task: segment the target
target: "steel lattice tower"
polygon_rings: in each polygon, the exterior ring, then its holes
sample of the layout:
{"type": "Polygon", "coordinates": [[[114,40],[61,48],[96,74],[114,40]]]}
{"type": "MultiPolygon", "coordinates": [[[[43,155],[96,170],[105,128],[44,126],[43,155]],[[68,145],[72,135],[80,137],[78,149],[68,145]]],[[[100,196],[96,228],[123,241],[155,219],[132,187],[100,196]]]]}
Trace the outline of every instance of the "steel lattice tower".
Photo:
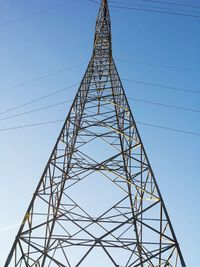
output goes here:
{"type": "Polygon", "coordinates": [[[120,267],[159,267],[186,267],[164,203],[149,162],[121,82],[112,55],[110,19],[107,0],[102,1],[96,24],[93,54],[58,139],[28,208],[4,267],[93,267],[109,267],[113,266],[120,267]]]}

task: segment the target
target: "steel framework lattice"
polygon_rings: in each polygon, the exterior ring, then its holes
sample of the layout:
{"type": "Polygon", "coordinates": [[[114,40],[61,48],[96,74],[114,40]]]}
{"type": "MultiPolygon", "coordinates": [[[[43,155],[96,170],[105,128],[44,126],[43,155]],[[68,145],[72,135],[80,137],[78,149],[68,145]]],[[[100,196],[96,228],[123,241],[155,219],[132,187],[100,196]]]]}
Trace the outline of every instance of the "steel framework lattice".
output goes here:
{"type": "Polygon", "coordinates": [[[107,1],[103,0],[101,5],[96,25],[93,54],[58,139],[32,199],[4,267],[91,267],[110,266],[123,267],[159,267],[186,267],[167,212],[140,137],[112,56],[110,19],[107,1]]]}

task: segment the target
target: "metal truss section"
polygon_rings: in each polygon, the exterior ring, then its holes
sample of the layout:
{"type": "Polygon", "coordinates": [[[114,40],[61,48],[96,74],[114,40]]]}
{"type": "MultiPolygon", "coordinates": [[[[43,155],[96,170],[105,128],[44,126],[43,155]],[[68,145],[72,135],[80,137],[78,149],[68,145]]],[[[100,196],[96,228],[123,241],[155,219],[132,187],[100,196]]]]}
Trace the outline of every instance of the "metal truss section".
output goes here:
{"type": "Polygon", "coordinates": [[[163,200],[150,165],[140,137],[112,56],[110,19],[107,1],[103,0],[101,5],[96,25],[93,54],[61,132],[29,206],[4,267],[82,267],[99,266],[132,267],[186,267],[163,200]]]}

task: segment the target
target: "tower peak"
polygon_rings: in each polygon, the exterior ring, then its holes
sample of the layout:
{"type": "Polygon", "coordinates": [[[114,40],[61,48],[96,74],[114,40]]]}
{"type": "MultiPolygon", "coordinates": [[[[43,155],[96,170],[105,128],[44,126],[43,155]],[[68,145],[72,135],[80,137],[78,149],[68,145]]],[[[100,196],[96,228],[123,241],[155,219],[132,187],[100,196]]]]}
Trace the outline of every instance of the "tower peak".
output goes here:
{"type": "Polygon", "coordinates": [[[107,5],[107,0],[102,0],[102,4],[103,6],[107,5]]]}
{"type": "Polygon", "coordinates": [[[107,0],[102,0],[101,4],[97,18],[96,23],[95,33],[94,42],[94,55],[99,49],[103,50],[102,49],[110,55],[112,54],[112,50],[111,33],[111,22],[110,17],[108,4],[107,0]]]}

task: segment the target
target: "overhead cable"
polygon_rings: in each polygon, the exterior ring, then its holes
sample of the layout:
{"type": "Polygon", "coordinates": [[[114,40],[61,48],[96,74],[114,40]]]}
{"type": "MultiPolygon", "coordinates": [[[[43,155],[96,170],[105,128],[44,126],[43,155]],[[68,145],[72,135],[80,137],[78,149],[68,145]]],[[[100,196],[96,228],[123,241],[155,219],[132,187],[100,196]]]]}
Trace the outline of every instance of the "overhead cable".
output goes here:
{"type": "Polygon", "coordinates": [[[5,117],[1,118],[0,117],[0,121],[6,120],[18,117],[22,117],[21,116],[37,112],[38,111],[49,109],[54,107],[62,105],[68,103],[72,102],[72,99],[66,101],[64,101],[57,103],[49,105],[44,106],[39,108],[30,110],[20,113],[5,117]]]}
{"type": "Polygon", "coordinates": [[[180,16],[187,17],[198,18],[199,20],[200,16],[200,15],[198,15],[186,13],[172,12],[159,10],[144,8],[130,7],[126,6],[110,5],[110,7],[118,9],[130,10],[135,11],[140,11],[154,13],[170,15],[180,16]]]}
{"type": "Polygon", "coordinates": [[[70,89],[78,85],[80,83],[76,83],[76,84],[71,85],[58,90],[51,93],[43,96],[41,97],[36,98],[32,100],[19,105],[8,109],[0,112],[0,115],[16,110],[23,107],[39,101],[49,97],[57,94],[70,89]]]}
{"type": "MultiPolygon", "coordinates": [[[[159,128],[164,130],[173,131],[185,134],[193,135],[198,136],[200,136],[200,133],[196,132],[183,130],[175,128],[167,127],[156,124],[154,124],[143,122],[138,121],[135,123],[151,127],[159,128]]],[[[30,124],[28,124],[17,126],[5,128],[0,128],[0,132],[3,132],[13,130],[19,129],[32,127],[44,125],[47,125],[60,122],[64,122],[63,118],[62,120],[57,120],[42,122],[30,124]]]]}
{"type": "Polygon", "coordinates": [[[54,72],[53,72],[39,76],[39,77],[29,80],[19,84],[17,84],[13,86],[5,88],[0,90],[0,93],[4,93],[4,92],[12,90],[16,88],[28,85],[41,80],[57,75],[61,73],[65,72],[74,68],[76,68],[83,65],[86,62],[81,62],[83,63],[78,64],[68,67],[63,68],[54,72]]]}
{"type": "Polygon", "coordinates": [[[155,87],[168,89],[182,92],[197,94],[200,94],[200,91],[187,89],[186,88],[182,88],[178,87],[170,86],[162,84],[153,83],[149,82],[146,82],[135,80],[124,78],[121,80],[125,81],[138,84],[147,85],[155,87]]]}
{"type": "MultiPolygon", "coordinates": [[[[166,108],[174,109],[183,111],[190,112],[200,113],[200,110],[198,109],[184,107],[173,105],[165,104],[163,103],[150,101],[136,98],[132,98],[128,97],[127,99],[131,101],[133,101],[141,103],[149,104],[158,106],[166,108]]],[[[65,101],[56,103],[54,104],[44,106],[34,109],[19,113],[8,116],[1,118],[0,117],[0,121],[3,121],[11,119],[33,113],[44,110],[59,106],[64,104],[69,103],[73,100],[72,99],[65,101]]]]}
{"type": "Polygon", "coordinates": [[[31,17],[45,13],[52,10],[60,7],[67,6],[75,2],[77,0],[73,0],[71,1],[66,3],[66,2],[61,3],[50,7],[39,10],[23,16],[9,20],[2,23],[0,23],[0,27],[6,26],[13,23],[26,19],[31,17]]]}

